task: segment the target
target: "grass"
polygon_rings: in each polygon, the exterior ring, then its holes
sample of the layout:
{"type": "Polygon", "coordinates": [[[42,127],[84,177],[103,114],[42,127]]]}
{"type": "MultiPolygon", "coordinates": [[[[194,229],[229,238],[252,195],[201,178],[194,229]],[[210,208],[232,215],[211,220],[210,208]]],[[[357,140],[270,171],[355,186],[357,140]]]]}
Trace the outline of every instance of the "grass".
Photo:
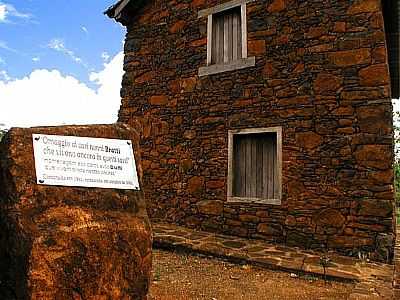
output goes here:
{"type": "Polygon", "coordinates": [[[156,281],[160,281],[161,279],[161,269],[158,267],[156,267],[153,272],[153,280],[156,281]]]}
{"type": "Polygon", "coordinates": [[[397,225],[400,226],[400,207],[398,208],[397,209],[397,225]]]}

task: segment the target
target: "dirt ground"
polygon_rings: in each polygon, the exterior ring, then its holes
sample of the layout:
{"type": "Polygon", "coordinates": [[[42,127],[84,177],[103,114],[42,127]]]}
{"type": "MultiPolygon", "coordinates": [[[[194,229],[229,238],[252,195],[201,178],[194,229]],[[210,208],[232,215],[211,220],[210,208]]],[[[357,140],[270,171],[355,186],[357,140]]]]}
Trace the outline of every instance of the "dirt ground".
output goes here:
{"type": "Polygon", "coordinates": [[[246,265],[237,265],[222,260],[176,253],[159,250],[153,250],[153,278],[149,300],[184,300],[189,299],[230,300],[284,299],[306,300],[317,299],[347,299],[354,285],[350,283],[344,283],[329,281],[325,284],[324,280],[310,276],[299,276],[288,273],[268,270],[246,265]]]}

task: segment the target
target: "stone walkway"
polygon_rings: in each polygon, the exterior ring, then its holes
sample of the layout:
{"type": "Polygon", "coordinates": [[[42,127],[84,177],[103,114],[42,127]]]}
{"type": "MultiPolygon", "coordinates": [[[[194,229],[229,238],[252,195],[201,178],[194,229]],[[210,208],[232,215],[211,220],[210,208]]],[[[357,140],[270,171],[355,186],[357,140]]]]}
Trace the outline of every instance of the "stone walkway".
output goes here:
{"type": "MultiPolygon", "coordinates": [[[[260,240],[249,240],[237,237],[210,233],[202,231],[197,231],[175,225],[155,223],[153,227],[154,237],[154,247],[195,252],[216,257],[227,259],[231,261],[250,264],[268,268],[298,273],[306,273],[320,276],[324,276],[324,269],[321,262],[321,253],[271,244],[260,240]]],[[[331,279],[348,280],[356,282],[355,288],[350,299],[395,299],[393,286],[394,272],[394,266],[363,261],[331,253],[327,253],[330,261],[326,271],[327,277],[331,279]]],[[[400,258],[397,250],[397,259],[400,267],[400,258]]],[[[398,275],[396,283],[400,284],[399,273],[398,275]]]]}
{"type": "Polygon", "coordinates": [[[397,230],[397,234],[395,250],[395,255],[394,259],[395,269],[393,281],[395,299],[400,299],[400,225],[398,225],[397,230]]]}

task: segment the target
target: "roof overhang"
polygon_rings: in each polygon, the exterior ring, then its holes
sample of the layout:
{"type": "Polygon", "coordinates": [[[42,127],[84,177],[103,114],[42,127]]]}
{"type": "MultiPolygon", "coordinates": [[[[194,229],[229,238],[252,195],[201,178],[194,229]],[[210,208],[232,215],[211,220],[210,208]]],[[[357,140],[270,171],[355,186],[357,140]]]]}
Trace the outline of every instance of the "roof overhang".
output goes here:
{"type": "Polygon", "coordinates": [[[122,24],[123,25],[127,25],[136,13],[137,11],[141,6],[143,4],[149,1],[143,0],[119,0],[118,2],[108,8],[104,13],[104,14],[118,22],[122,24]]]}
{"type": "Polygon", "coordinates": [[[391,81],[391,86],[392,98],[396,98],[396,99],[400,97],[400,30],[400,5],[399,1],[395,0],[382,0],[385,27],[387,50],[391,81]]]}

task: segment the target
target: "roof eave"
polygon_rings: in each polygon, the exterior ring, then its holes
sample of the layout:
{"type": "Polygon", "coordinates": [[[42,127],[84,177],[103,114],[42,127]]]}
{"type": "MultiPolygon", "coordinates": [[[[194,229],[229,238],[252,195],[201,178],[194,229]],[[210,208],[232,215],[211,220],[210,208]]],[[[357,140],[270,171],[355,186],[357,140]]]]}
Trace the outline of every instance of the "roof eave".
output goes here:
{"type": "Polygon", "coordinates": [[[123,12],[124,10],[128,5],[131,1],[132,0],[119,0],[118,2],[108,8],[104,13],[106,15],[110,18],[114,19],[124,25],[126,23],[123,18],[123,12]]]}

